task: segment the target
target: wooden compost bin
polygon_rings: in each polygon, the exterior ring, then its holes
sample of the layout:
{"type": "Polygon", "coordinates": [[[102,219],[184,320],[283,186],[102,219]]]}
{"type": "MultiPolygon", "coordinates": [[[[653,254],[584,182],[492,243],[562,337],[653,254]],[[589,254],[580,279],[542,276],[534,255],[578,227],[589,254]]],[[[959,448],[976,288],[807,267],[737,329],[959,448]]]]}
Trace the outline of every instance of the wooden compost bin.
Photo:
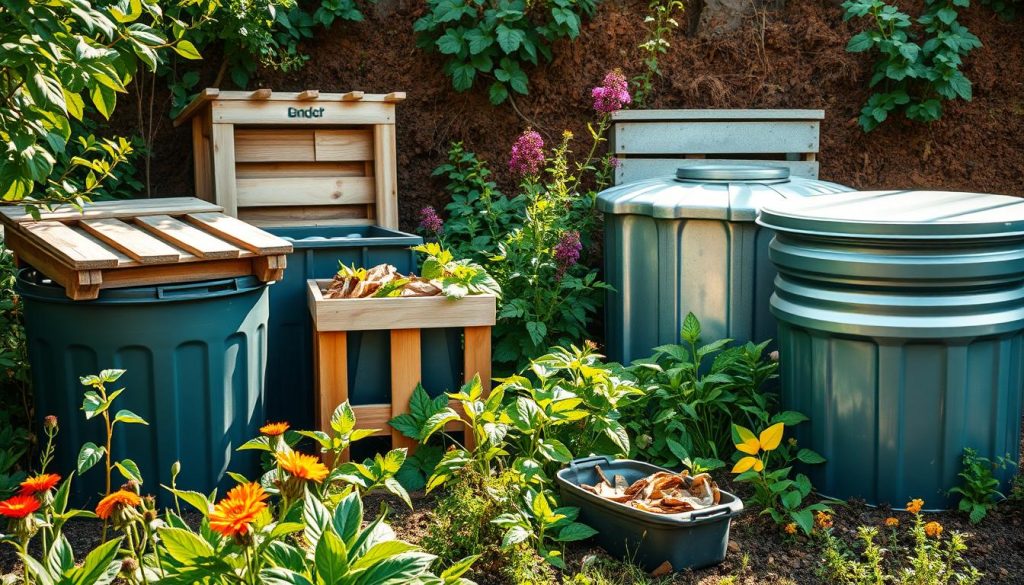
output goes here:
{"type": "Polygon", "coordinates": [[[610,146],[619,163],[615,173],[615,185],[646,179],[674,175],[678,167],[709,162],[786,166],[793,176],[817,179],[820,123],[824,118],[824,110],[720,110],[683,109],[679,110],[622,110],[613,113],[610,146]]]}
{"type": "Polygon", "coordinates": [[[396,230],[398,226],[396,162],[395,105],[405,99],[405,93],[367,94],[357,91],[345,93],[320,93],[317,89],[298,92],[274,92],[268,88],[251,91],[223,91],[209,87],[196,97],[174,120],[176,126],[192,121],[196,193],[199,197],[222,205],[226,213],[262,227],[365,225],[378,225],[396,230]]]}
{"type": "MultiPolygon", "coordinates": [[[[391,404],[353,405],[358,428],[378,429],[377,436],[391,436],[392,447],[416,448],[415,442],[387,424],[394,417],[408,412],[410,398],[421,377],[421,351],[420,330],[426,328],[464,328],[464,376],[467,383],[478,373],[485,392],[490,391],[491,371],[491,329],[496,319],[496,297],[492,295],[474,295],[455,300],[442,296],[345,299],[325,299],[321,291],[331,282],[327,280],[308,280],[309,306],[315,330],[316,414],[321,430],[329,431],[331,416],[337,405],[349,399],[347,348],[347,331],[390,330],[391,404]]],[[[461,413],[461,406],[452,406],[461,413]]]]}

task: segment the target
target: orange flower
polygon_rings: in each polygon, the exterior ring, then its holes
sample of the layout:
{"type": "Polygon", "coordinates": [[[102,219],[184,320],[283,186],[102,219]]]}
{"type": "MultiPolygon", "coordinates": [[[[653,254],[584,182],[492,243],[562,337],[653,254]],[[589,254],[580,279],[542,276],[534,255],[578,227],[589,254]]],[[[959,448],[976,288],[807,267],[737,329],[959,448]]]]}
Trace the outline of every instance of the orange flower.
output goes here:
{"type": "Polygon", "coordinates": [[[217,504],[209,515],[209,523],[210,529],[224,536],[233,537],[243,536],[249,534],[250,524],[268,507],[264,501],[269,497],[258,483],[249,483],[239,485],[231,489],[224,498],[217,504]]]}
{"type": "Polygon", "coordinates": [[[943,531],[943,527],[939,523],[935,521],[931,521],[924,525],[924,530],[927,536],[935,538],[939,537],[943,531]]]}
{"type": "Polygon", "coordinates": [[[281,452],[277,453],[277,462],[280,467],[294,477],[319,483],[323,481],[328,475],[328,470],[316,457],[292,451],[290,452],[281,452]]]}
{"type": "Polygon", "coordinates": [[[899,526],[900,523],[898,519],[894,517],[887,517],[884,522],[885,526],[890,527],[895,527],[899,526]]]}
{"type": "Polygon", "coordinates": [[[30,495],[16,495],[4,501],[0,502],[0,516],[19,519],[24,518],[28,516],[40,508],[40,502],[34,497],[30,495]]]}
{"type": "Polygon", "coordinates": [[[906,510],[912,514],[916,514],[920,512],[924,504],[924,501],[920,499],[914,499],[906,504],[906,510]]]}
{"type": "Polygon", "coordinates": [[[794,523],[788,523],[784,528],[785,532],[788,534],[792,535],[796,534],[797,530],[797,525],[794,523]]]}
{"type": "Polygon", "coordinates": [[[20,484],[20,495],[33,495],[37,493],[46,492],[54,488],[61,478],[58,474],[44,474],[28,478],[20,484]]]}
{"type": "Polygon", "coordinates": [[[816,512],[816,517],[815,521],[819,528],[823,529],[827,529],[832,528],[833,524],[833,520],[830,514],[823,511],[816,512]]]}
{"type": "Polygon", "coordinates": [[[261,433],[267,436],[280,436],[291,427],[287,422],[278,422],[276,423],[268,423],[260,428],[261,433]]]}
{"type": "Polygon", "coordinates": [[[123,489],[112,493],[101,500],[98,504],[95,511],[98,517],[105,520],[109,518],[114,511],[120,507],[129,507],[133,508],[141,505],[141,498],[135,493],[123,489]]]}

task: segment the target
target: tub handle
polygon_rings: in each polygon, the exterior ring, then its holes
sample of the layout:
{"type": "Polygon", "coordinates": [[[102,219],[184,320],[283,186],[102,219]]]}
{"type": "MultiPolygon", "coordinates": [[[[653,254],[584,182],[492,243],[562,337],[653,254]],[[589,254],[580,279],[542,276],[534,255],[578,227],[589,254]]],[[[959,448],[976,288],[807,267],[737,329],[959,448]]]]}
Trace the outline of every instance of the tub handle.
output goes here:
{"type": "Polygon", "coordinates": [[[224,280],[209,281],[176,285],[167,285],[157,287],[157,298],[164,299],[179,297],[200,296],[228,291],[238,291],[237,279],[222,279],[224,280]]]}
{"type": "Polygon", "coordinates": [[[610,459],[605,456],[591,456],[574,460],[569,463],[570,470],[572,471],[578,485],[579,479],[580,467],[589,468],[601,463],[610,463],[610,459]]]}
{"type": "Polygon", "coordinates": [[[698,521],[730,513],[731,509],[727,506],[724,506],[711,509],[691,512],[690,517],[691,521],[698,521]]]}

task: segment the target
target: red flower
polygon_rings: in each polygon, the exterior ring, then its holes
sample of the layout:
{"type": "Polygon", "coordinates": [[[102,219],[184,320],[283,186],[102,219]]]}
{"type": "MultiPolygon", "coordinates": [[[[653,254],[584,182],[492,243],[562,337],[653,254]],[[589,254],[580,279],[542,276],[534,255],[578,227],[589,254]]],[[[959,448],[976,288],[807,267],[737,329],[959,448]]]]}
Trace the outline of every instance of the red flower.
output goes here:
{"type": "Polygon", "coordinates": [[[61,479],[60,475],[54,474],[42,474],[24,480],[20,485],[20,495],[33,495],[37,493],[41,493],[46,492],[52,489],[59,483],[61,479]]]}
{"type": "Polygon", "coordinates": [[[18,495],[1,502],[0,503],[0,516],[20,519],[28,516],[39,509],[41,504],[35,497],[28,495],[18,495]]]}

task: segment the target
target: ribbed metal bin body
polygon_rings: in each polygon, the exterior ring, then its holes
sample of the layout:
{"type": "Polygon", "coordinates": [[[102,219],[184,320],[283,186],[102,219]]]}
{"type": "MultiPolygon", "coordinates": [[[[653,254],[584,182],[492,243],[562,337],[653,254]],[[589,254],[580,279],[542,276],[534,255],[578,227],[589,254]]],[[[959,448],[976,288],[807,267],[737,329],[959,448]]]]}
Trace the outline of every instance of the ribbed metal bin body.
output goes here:
{"type": "MultiPolygon", "coordinates": [[[[315,424],[313,412],[315,385],[313,361],[313,333],[307,298],[307,279],[331,279],[338,271],[340,262],[348,266],[369,268],[382,263],[394,265],[400,273],[410,273],[416,270],[416,254],[409,248],[423,243],[422,237],[376,226],[336,227],[303,227],[267,228],[269,232],[289,240],[294,245],[294,252],[288,256],[284,279],[272,286],[270,292],[271,307],[267,380],[267,416],[274,420],[288,421],[294,428],[309,429],[315,424]]],[[[348,341],[350,398],[353,404],[386,404],[390,402],[390,340],[388,331],[349,332],[348,341]]],[[[424,386],[436,394],[446,390],[455,391],[461,384],[461,330],[427,329],[421,332],[424,372],[424,386]]]]}
{"type": "MultiPolygon", "coordinates": [[[[127,371],[109,391],[126,388],[113,405],[114,412],[126,408],[147,420],[149,425],[117,424],[112,449],[115,460],[129,458],[137,463],[144,477],[143,491],[158,496],[162,505],[171,505],[168,493],[159,486],[171,484],[170,469],[175,460],[183,464],[177,483],[180,488],[204,492],[234,484],[225,474],[229,470],[255,478],[260,471],[255,451],[237,452],[235,448],[257,435],[264,421],[263,388],[267,344],[268,298],[266,285],[251,277],[179,285],[106,290],[95,301],[71,301],[64,296],[64,289],[42,280],[33,270],[21,273],[17,286],[25,305],[25,320],[37,416],[57,415],[60,428],[53,471],[66,476],[75,469],[80,446],[87,441],[103,446],[105,439],[101,417],[86,421],[81,408],[85,390],[78,378],[112,367],[127,371]]],[[[102,462],[73,481],[72,496],[75,505],[93,506],[105,488],[102,462]]],[[[114,488],[125,481],[115,470],[114,488]]]]}
{"type": "Polygon", "coordinates": [[[616,290],[608,292],[606,304],[606,341],[609,358],[624,363],[650,356],[658,345],[678,342],[682,323],[689,311],[701,319],[704,340],[728,337],[741,342],[776,338],[776,326],[768,308],[775,271],[767,256],[771,233],[754,223],[757,211],[765,204],[790,198],[801,198],[849,190],[835,183],[792,177],[786,168],[711,164],[681,168],[677,176],[638,182],[606,190],[598,196],[598,207],[605,215],[605,278],[616,290]]]}
{"type": "MultiPolygon", "coordinates": [[[[780,271],[770,306],[779,323],[783,408],[803,412],[811,419],[796,428],[798,442],[823,454],[829,462],[807,469],[817,490],[826,495],[844,499],[853,497],[902,509],[911,498],[923,498],[928,509],[947,509],[957,501],[945,493],[957,484],[963,450],[969,447],[988,457],[1007,455],[1015,462],[1019,455],[1024,356],[1024,204],[1016,198],[966,193],[920,192],[876,192],[826,196],[796,206],[793,202],[765,208],[759,221],[777,232],[769,255],[780,271]]],[[[998,472],[1005,488],[1014,470],[998,472]]]]}

